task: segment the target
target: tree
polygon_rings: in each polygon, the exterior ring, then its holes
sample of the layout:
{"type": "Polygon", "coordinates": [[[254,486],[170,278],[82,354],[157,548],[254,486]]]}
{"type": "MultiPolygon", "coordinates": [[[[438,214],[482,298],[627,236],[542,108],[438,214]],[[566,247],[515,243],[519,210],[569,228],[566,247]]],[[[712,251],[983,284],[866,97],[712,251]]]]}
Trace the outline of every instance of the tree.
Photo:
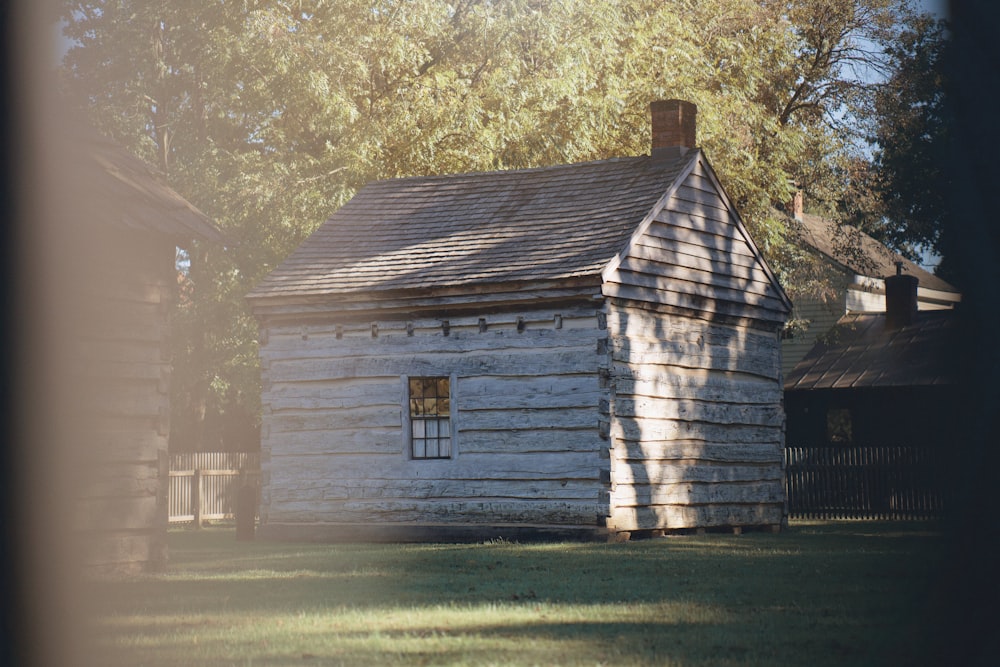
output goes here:
{"type": "Polygon", "coordinates": [[[561,0],[337,0],[263,0],[153,3],[140,0],[92,0],[65,3],[66,32],[76,43],[65,59],[64,80],[69,97],[90,111],[95,124],[162,169],[174,188],[216,220],[234,242],[225,248],[192,247],[188,275],[194,296],[176,312],[173,448],[216,448],[222,440],[254,439],[240,430],[260,413],[255,325],[242,296],[362,184],[372,180],[407,175],[526,167],[646,153],[649,145],[648,102],[678,96],[699,104],[699,140],[778,273],[790,275],[794,258],[783,252],[784,223],[772,204],[787,201],[793,182],[809,188],[816,201],[834,201],[836,170],[851,153],[850,119],[862,110],[866,84],[851,68],[862,63],[878,66],[877,52],[863,46],[888,41],[908,10],[907,0],[858,0],[835,4],[820,0],[561,0]]]}
{"type": "Polygon", "coordinates": [[[931,249],[943,258],[938,273],[954,281],[958,276],[949,266],[954,257],[955,230],[949,215],[952,187],[948,162],[953,122],[946,94],[949,51],[946,22],[927,16],[917,17],[888,52],[894,73],[876,94],[871,142],[876,147],[872,170],[874,186],[881,203],[879,224],[875,224],[874,235],[914,259],[922,247],[931,249]]]}

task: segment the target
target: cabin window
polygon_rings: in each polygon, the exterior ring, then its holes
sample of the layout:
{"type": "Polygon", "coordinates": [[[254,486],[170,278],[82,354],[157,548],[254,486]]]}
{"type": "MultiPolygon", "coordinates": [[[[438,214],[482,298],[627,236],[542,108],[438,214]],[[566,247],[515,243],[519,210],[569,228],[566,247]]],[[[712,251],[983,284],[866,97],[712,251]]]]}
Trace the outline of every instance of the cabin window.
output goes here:
{"type": "Polygon", "coordinates": [[[446,459],[452,457],[450,377],[417,377],[408,379],[408,393],[411,458],[416,459],[446,459]]]}
{"type": "Polygon", "coordinates": [[[830,443],[851,443],[853,440],[853,432],[852,415],[850,409],[838,408],[832,408],[827,411],[827,441],[830,443]]]}

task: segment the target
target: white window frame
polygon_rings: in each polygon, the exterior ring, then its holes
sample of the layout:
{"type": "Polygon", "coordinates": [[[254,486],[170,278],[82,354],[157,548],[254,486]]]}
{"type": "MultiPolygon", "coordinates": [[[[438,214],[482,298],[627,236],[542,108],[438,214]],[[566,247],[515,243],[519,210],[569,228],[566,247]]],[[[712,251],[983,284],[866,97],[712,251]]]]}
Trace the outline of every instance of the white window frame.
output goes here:
{"type": "Polygon", "coordinates": [[[403,436],[407,458],[416,461],[446,461],[456,458],[457,450],[457,439],[456,416],[457,410],[455,398],[456,375],[443,375],[402,376],[402,386],[403,404],[402,408],[403,424],[403,436]],[[410,381],[420,379],[432,379],[448,379],[449,412],[446,418],[415,419],[411,412],[411,404],[410,381]],[[415,432],[417,428],[417,424],[422,422],[427,429],[432,422],[438,429],[443,421],[447,422],[447,435],[448,451],[446,455],[440,455],[440,442],[445,439],[440,432],[435,434],[434,439],[439,445],[437,455],[427,456],[426,446],[428,442],[426,435],[422,438],[425,449],[422,453],[418,452],[419,443],[415,441],[415,432]]]}

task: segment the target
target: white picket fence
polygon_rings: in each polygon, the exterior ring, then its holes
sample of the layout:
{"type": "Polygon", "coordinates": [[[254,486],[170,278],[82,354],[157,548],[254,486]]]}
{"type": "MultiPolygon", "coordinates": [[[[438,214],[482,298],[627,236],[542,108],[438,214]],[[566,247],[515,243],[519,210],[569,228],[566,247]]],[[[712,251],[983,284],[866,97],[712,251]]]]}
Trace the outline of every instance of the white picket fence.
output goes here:
{"type": "Polygon", "coordinates": [[[246,484],[253,485],[255,489],[259,488],[260,472],[260,458],[258,453],[236,452],[213,452],[209,453],[187,453],[170,455],[168,503],[170,522],[193,522],[199,526],[202,520],[232,519],[236,516],[237,492],[246,484]]]}

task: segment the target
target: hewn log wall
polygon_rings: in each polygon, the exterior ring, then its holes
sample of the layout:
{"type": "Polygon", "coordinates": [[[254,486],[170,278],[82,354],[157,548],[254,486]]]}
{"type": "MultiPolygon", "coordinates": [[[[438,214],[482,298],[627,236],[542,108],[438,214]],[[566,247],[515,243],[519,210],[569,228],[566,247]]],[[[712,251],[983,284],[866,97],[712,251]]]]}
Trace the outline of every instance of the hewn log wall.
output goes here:
{"type": "Polygon", "coordinates": [[[462,317],[298,325],[266,324],[261,349],[263,388],[262,470],[263,474],[262,535],[289,525],[349,526],[362,524],[491,525],[503,524],[597,526],[608,510],[600,482],[601,450],[608,446],[598,433],[599,406],[608,389],[599,387],[598,363],[607,358],[603,341],[607,333],[593,305],[563,309],[462,317]],[[454,457],[447,460],[411,460],[404,425],[406,377],[449,376],[453,378],[454,457]]]}
{"type": "Polygon", "coordinates": [[[174,243],[148,234],[123,243],[121,231],[114,239],[129,251],[113,255],[113,259],[92,267],[91,293],[81,295],[90,312],[79,318],[77,335],[82,391],[80,399],[87,426],[82,425],[72,455],[79,455],[79,497],[74,507],[84,562],[95,570],[121,572],[155,569],[166,561],[167,493],[167,449],[169,430],[169,352],[165,349],[169,307],[174,291],[174,243]]]}
{"type": "Polygon", "coordinates": [[[609,328],[613,333],[610,346],[612,399],[611,524],[617,531],[776,524],[781,522],[783,496],[781,463],[784,414],[781,406],[777,334],[618,306],[609,317],[609,328]]]}

